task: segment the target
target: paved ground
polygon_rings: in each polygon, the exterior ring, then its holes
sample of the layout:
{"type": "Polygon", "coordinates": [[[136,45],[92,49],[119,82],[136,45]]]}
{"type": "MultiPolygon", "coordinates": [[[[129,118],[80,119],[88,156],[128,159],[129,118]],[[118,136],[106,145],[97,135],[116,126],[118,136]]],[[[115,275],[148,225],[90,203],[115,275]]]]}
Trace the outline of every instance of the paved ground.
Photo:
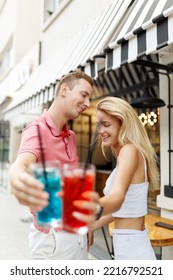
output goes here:
{"type": "Polygon", "coordinates": [[[0,187],[0,225],[1,223],[0,230],[0,260],[14,260],[31,259],[28,250],[28,233],[30,224],[27,219],[30,219],[30,213],[26,207],[22,206],[16,201],[14,197],[9,194],[0,187]]]}
{"type": "MultiPolygon", "coordinates": [[[[28,249],[28,235],[29,229],[31,222],[31,216],[29,211],[27,207],[22,206],[17,202],[15,198],[0,186],[0,260],[22,260],[31,259],[28,249]]],[[[95,243],[92,247],[89,254],[89,259],[111,259],[107,251],[106,244],[101,230],[97,230],[95,234],[95,243]]],[[[110,238],[106,230],[106,234],[108,238],[110,244],[110,238]]]]}

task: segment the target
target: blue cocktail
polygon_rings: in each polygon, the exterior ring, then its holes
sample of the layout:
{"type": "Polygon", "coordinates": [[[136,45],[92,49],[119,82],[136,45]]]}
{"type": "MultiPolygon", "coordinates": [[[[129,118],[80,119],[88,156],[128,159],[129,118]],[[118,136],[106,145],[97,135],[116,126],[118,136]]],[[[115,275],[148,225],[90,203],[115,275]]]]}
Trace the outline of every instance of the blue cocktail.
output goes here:
{"type": "Polygon", "coordinates": [[[33,174],[34,177],[44,184],[44,190],[48,192],[49,193],[49,197],[48,206],[46,206],[43,210],[36,213],[37,223],[42,226],[47,227],[61,227],[62,213],[62,199],[57,196],[57,192],[60,191],[61,187],[61,174],[59,165],[57,161],[49,161],[45,163],[45,171],[41,163],[32,164],[31,166],[31,170],[33,174]]]}

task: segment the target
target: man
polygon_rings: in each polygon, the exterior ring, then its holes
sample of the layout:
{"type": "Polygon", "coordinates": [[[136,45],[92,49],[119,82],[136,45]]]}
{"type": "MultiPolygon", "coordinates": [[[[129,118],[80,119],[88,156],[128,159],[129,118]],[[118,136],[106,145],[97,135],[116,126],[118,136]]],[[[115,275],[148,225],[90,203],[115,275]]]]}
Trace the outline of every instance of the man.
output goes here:
{"type": "MultiPolygon", "coordinates": [[[[53,102],[49,109],[44,111],[42,115],[27,127],[23,130],[20,147],[16,161],[12,165],[10,169],[10,181],[13,193],[21,204],[28,206],[32,209],[33,217],[33,223],[31,227],[29,238],[29,244],[31,255],[33,259],[87,259],[87,237],[74,234],[70,234],[64,231],[57,229],[48,229],[37,226],[34,212],[40,210],[48,204],[48,194],[43,191],[43,185],[38,181],[27,171],[30,164],[41,161],[41,154],[38,139],[37,125],[39,125],[40,131],[42,138],[45,160],[58,160],[62,163],[75,162],[79,161],[78,160],[75,134],[67,126],[67,122],[76,118],[86,109],[89,107],[91,98],[93,93],[93,80],[83,72],[77,71],[64,76],[57,85],[56,94],[53,102]]],[[[94,210],[97,203],[91,202],[90,209],[94,210]]],[[[87,221],[94,219],[94,214],[87,218],[87,221]]]]}

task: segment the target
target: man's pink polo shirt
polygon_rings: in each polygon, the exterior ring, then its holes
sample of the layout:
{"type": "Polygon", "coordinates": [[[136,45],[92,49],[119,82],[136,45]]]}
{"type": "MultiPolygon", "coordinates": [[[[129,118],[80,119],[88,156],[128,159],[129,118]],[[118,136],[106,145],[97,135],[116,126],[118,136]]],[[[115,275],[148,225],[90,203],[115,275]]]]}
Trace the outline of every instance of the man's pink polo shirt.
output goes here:
{"type": "MultiPolygon", "coordinates": [[[[72,163],[78,161],[77,151],[77,147],[75,133],[72,131],[65,125],[62,131],[58,131],[56,127],[47,110],[44,110],[43,114],[28,126],[23,129],[22,133],[21,142],[18,154],[29,152],[34,154],[37,158],[37,162],[41,162],[41,153],[38,135],[37,125],[39,125],[41,135],[42,139],[43,149],[45,160],[59,160],[62,165],[65,163],[72,163]]],[[[36,224],[35,213],[33,213],[34,217],[34,224],[36,228],[40,231],[47,233],[49,232],[49,229],[40,227],[36,224]]]]}

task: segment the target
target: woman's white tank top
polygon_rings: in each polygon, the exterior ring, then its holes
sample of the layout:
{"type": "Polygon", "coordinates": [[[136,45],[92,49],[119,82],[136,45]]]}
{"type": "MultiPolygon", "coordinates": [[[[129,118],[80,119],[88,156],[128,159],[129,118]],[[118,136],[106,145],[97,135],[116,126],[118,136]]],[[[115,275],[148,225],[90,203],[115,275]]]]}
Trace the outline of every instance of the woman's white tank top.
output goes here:
{"type": "MultiPolygon", "coordinates": [[[[147,201],[149,184],[147,181],[147,170],[146,161],[144,155],[142,154],[144,158],[145,181],[144,183],[134,184],[130,184],[130,185],[126,194],[125,199],[119,210],[113,213],[112,214],[113,217],[130,218],[140,217],[146,215],[147,213],[147,201]]],[[[115,168],[107,179],[105,187],[103,190],[104,195],[108,195],[109,194],[114,180],[116,175],[117,168],[115,168]]]]}

